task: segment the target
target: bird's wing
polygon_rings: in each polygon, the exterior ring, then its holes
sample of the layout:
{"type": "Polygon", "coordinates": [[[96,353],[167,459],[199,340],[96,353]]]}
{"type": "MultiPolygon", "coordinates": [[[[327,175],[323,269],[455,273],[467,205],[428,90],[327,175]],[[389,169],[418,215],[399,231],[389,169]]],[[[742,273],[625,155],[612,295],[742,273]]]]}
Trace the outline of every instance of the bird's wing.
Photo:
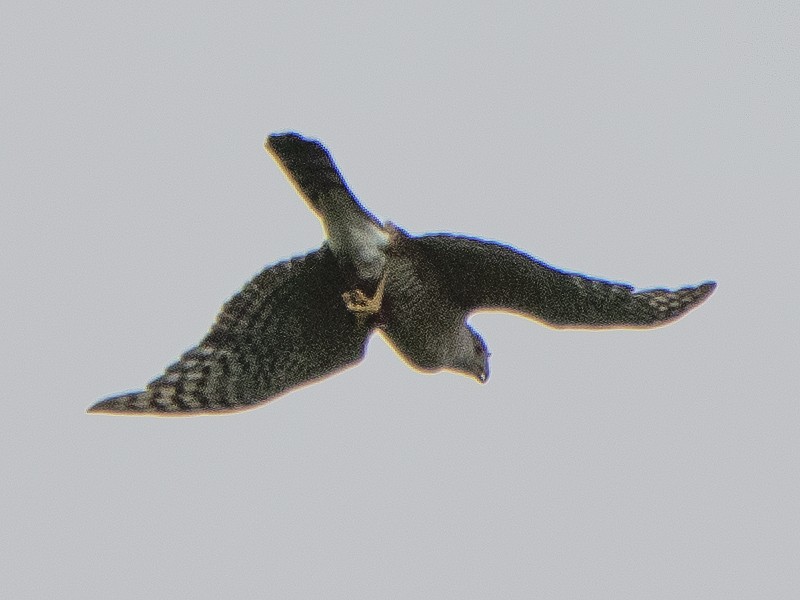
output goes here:
{"type": "Polygon", "coordinates": [[[286,261],[265,269],[224,305],[209,333],[198,346],[188,351],[162,375],[149,383],[144,391],[107,398],[90,407],[89,412],[123,414],[185,415],[243,410],[267,401],[295,387],[323,377],[358,362],[363,356],[370,328],[348,312],[342,299],[344,284],[336,260],[326,245],[306,256],[286,261]]]}
{"type": "Polygon", "coordinates": [[[552,327],[577,328],[655,327],[671,321],[702,302],[716,287],[715,282],[707,282],[695,287],[687,287],[676,290],[656,289],[637,291],[629,285],[601,280],[556,269],[505,245],[471,238],[444,234],[433,234],[410,239],[420,268],[427,271],[450,289],[454,299],[467,311],[486,309],[510,310],[540,321],[552,327]]]}

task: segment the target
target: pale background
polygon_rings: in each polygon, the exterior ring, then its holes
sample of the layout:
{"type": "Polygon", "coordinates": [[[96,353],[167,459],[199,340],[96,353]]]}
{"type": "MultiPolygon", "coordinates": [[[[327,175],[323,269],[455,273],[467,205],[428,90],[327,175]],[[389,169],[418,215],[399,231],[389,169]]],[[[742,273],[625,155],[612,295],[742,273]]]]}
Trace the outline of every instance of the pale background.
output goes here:
{"type": "Polygon", "coordinates": [[[527,1],[493,3],[151,2],[15,3],[0,18],[2,197],[0,220],[3,416],[0,443],[0,598],[52,598],[800,598],[800,399],[798,395],[798,200],[800,189],[800,13],[796,2],[534,3],[527,1]],[[261,147],[266,134],[288,128],[323,139],[355,191],[375,214],[414,231],[451,230],[507,241],[558,266],[646,287],[718,280],[719,288],[706,304],[674,325],[654,331],[562,332],[506,315],[486,314],[471,318],[493,351],[491,380],[484,387],[457,375],[412,372],[376,335],[361,366],[250,412],[226,417],[175,420],[89,416],[84,409],[107,394],[139,388],[203,336],[223,301],[266,265],[319,246],[321,227],[261,147]]]}

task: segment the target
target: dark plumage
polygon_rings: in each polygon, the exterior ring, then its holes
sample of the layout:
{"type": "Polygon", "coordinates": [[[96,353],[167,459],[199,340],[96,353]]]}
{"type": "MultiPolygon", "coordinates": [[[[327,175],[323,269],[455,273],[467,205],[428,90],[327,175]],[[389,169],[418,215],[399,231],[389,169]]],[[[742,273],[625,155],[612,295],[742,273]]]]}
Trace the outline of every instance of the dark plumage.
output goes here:
{"type": "Polygon", "coordinates": [[[363,357],[366,339],[377,328],[409,363],[424,371],[453,370],[486,382],[489,373],[487,348],[482,338],[465,322],[469,313],[479,310],[508,310],[557,328],[646,328],[667,324],[703,301],[716,288],[713,282],[677,290],[657,289],[636,292],[631,286],[560,271],[503,244],[447,234],[412,236],[390,223],[383,225],[352,195],[326,149],[319,142],[290,133],[269,136],[266,146],[322,222],[328,238],[321,248],[306,255],[268,267],[225,304],[207,336],[142,391],[106,398],[88,409],[92,413],[182,415],[242,410],[354,364],[363,357]]]}

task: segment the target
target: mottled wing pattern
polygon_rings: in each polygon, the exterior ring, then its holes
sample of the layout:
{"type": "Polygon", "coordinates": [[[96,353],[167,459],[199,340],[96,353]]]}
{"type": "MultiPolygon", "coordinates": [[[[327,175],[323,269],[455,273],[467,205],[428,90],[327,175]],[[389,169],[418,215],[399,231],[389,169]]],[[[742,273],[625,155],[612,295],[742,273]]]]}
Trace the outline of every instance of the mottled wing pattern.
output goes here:
{"type": "Polygon", "coordinates": [[[265,269],[225,304],[208,334],[198,346],[188,351],[162,375],[149,383],[144,391],[112,397],[101,401],[90,408],[89,412],[124,414],[141,413],[164,415],[200,414],[242,410],[264,402],[299,385],[318,379],[358,362],[363,356],[369,329],[348,312],[342,300],[343,285],[336,259],[326,245],[304,257],[283,262],[265,269]]]}
{"type": "Polygon", "coordinates": [[[444,234],[433,234],[412,239],[420,268],[428,271],[452,291],[456,300],[468,311],[483,309],[502,309],[514,311],[533,318],[553,327],[574,328],[653,327],[668,323],[702,302],[717,286],[712,282],[676,290],[658,289],[639,291],[628,285],[606,281],[556,269],[505,245],[466,237],[444,234]]]}
{"type": "Polygon", "coordinates": [[[271,134],[265,142],[265,148],[282,168],[298,191],[317,212],[325,213],[322,207],[325,202],[337,206],[346,206],[352,204],[358,207],[358,213],[363,213],[377,225],[381,225],[376,218],[364,208],[350,190],[326,148],[316,140],[307,139],[295,133],[271,134]]]}

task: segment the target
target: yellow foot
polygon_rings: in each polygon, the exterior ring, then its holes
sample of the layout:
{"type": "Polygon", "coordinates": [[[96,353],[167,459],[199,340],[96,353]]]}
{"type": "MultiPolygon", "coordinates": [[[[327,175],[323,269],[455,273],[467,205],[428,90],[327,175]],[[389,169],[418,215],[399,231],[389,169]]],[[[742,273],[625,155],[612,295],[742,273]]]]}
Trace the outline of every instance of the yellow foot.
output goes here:
{"type": "Polygon", "coordinates": [[[381,307],[383,298],[386,276],[385,272],[379,282],[373,296],[369,297],[360,289],[344,292],[342,297],[348,310],[359,316],[368,316],[378,313],[381,307]]]}

